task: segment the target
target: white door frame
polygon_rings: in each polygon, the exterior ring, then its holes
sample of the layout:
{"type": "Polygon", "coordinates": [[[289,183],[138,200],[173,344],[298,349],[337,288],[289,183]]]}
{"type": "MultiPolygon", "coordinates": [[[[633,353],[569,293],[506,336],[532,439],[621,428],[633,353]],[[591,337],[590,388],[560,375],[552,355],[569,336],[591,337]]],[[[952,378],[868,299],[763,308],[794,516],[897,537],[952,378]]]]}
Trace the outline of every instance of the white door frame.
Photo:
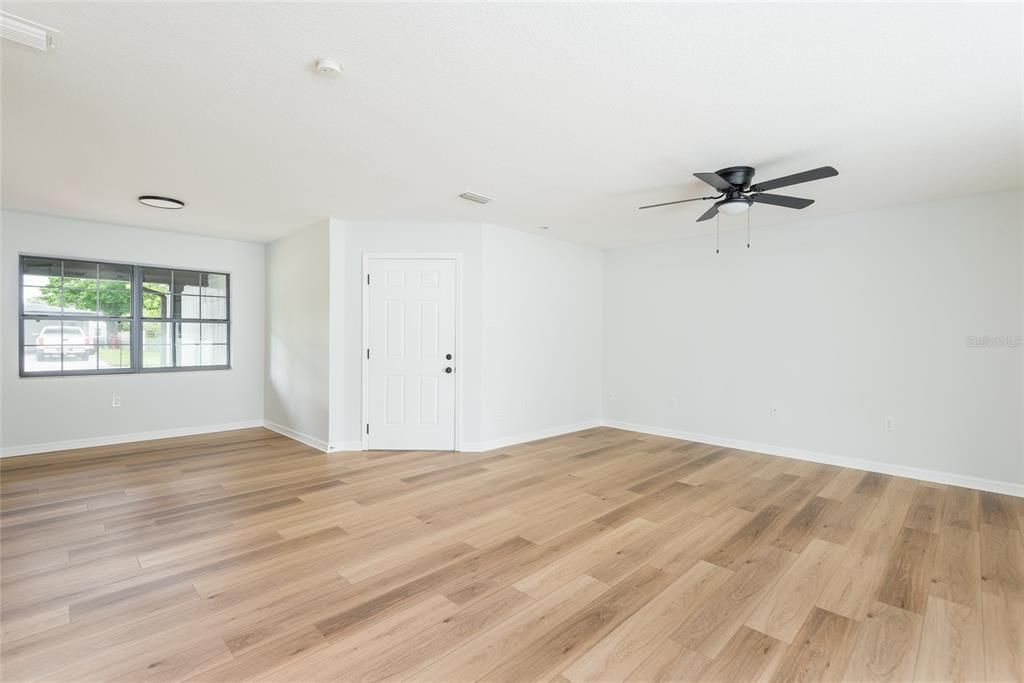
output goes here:
{"type": "Polygon", "coordinates": [[[462,356],[463,344],[463,308],[462,267],[463,253],[391,253],[364,252],[362,262],[362,348],[360,349],[362,369],[361,450],[369,450],[367,428],[369,413],[367,348],[369,341],[369,288],[368,281],[370,261],[375,259],[448,260],[455,262],[455,348],[454,352],[455,362],[455,418],[454,451],[461,451],[462,440],[463,386],[462,377],[465,367],[462,356]]]}

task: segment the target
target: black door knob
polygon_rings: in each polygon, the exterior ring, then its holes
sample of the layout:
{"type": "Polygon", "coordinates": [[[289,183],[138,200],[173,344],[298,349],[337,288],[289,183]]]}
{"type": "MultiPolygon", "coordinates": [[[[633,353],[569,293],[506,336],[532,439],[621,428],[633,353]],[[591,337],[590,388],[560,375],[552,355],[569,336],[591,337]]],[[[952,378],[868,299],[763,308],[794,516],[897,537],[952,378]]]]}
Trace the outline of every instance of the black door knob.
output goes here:
{"type": "Polygon", "coordinates": [[[445,372],[446,374],[450,374],[453,372],[453,368],[451,367],[445,367],[445,372]]]}
{"type": "Polygon", "coordinates": [[[445,355],[446,360],[450,360],[452,359],[452,355],[453,354],[449,353],[445,355]]]}

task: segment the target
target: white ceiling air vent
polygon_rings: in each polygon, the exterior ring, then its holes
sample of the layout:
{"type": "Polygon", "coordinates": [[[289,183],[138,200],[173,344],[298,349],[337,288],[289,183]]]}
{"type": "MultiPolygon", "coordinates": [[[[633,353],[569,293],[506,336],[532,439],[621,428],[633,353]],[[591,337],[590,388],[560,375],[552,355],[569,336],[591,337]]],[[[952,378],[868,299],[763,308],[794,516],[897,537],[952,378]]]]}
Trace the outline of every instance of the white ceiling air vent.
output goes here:
{"type": "Polygon", "coordinates": [[[481,204],[485,204],[490,203],[493,199],[485,196],[470,192],[465,192],[461,194],[460,193],[459,197],[469,201],[481,204]]]}
{"type": "Polygon", "coordinates": [[[0,11],[0,37],[42,51],[58,51],[60,44],[60,32],[56,30],[26,19],[21,18],[4,11],[0,11]]]}

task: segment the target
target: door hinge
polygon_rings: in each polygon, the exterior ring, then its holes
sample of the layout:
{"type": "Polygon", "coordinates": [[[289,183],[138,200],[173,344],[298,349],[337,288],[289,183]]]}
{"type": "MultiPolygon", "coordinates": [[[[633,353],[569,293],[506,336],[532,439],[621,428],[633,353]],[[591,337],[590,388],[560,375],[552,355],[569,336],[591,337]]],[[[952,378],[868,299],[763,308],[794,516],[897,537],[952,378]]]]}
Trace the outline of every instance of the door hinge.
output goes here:
{"type": "Polygon", "coordinates": [[[369,424],[366,424],[366,434],[369,434],[370,430],[369,424]]]}
{"type": "Polygon", "coordinates": [[[370,359],[370,350],[368,347],[366,350],[366,358],[369,359],[370,359]]]}
{"type": "Polygon", "coordinates": [[[370,274],[367,274],[367,285],[371,284],[370,283],[370,274]]]}

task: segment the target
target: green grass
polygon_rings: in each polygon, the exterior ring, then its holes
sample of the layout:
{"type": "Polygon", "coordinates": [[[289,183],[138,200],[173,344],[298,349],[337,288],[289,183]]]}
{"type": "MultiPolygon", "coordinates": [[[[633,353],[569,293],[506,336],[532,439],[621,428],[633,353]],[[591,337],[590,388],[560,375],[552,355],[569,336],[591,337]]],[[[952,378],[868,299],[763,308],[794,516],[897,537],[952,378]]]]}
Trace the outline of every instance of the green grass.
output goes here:
{"type": "MultiPolygon", "coordinates": [[[[100,347],[99,352],[99,358],[100,362],[110,367],[120,367],[127,368],[131,366],[130,348],[126,345],[118,348],[108,347],[100,347]]],[[[161,364],[161,354],[160,350],[148,349],[143,351],[143,367],[159,367],[161,364]]]]}
{"type": "Polygon", "coordinates": [[[125,346],[119,348],[101,347],[98,352],[100,362],[111,367],[130,367],[131,361],[129,348],[125,346]]]}

